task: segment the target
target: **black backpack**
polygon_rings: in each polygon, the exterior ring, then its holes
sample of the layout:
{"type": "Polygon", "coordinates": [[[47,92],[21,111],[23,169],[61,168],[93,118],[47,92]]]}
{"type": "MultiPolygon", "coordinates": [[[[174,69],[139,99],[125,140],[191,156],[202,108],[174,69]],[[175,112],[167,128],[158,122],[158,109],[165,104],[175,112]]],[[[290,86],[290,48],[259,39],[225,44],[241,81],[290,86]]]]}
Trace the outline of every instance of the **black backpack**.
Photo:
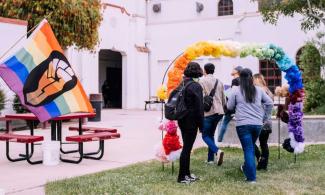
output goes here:
{"type": "Polygon", "coordinates": [[[209,95],[204,96],[203,100],[203,104],[204,110],[205,112],[209,112],[210,111],[213,104],[213,98],[215,94],[217,85],[218,85],[218,78],[215,83],[214,87],[211,91],[209,95]]]}
{"type": "Polygon", "coordinates": [[[193,83],[194,83],[194,81],[190,81],[185,85],[184,80],[179,87],[172,91],[164,108],[165,108],[165,118],[171,120],[178,120],[183,118],[187,115],[189,110],[188,110],[186,105],[185,102],[185,91],[188,86],[193,83]]]}

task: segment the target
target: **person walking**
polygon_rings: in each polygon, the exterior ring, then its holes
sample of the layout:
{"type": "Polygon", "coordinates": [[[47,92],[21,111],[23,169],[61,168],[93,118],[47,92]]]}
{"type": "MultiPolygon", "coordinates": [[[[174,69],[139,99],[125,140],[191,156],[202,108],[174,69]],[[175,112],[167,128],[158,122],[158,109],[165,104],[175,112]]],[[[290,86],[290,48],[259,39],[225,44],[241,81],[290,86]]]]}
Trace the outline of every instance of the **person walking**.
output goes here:
{"type": "MultiPolygon", "coordinates": [[[[219,125],[219,129],[218,142],[222,142],[225,134],[227,130],[228,125],[232,119],[234,113],[230,111],[226,111],[226,112],[221,123],[221,125],[219,125]]],[[[233,79],[231,83],[231,88],[233,88],[235,86],[239,86],[239,80],[240,80],[239,76],[242,69],[243,71],[243,67],[241,66],[237,66],[232,70],[231,75],[233,78],[233,79]]]]}
{"type": "Polygon", "coordinates": [[[195,62],[190,62],[187,66],[184,72],[184,78],[181,85],[187,86],[184,90],[185,100],[185,104],[188,110],[188,114],[177,122],[180,128],[183,142],[183,146],[182,151],[180,157],[179,172],[177,182],[188,184],[199,179],[195,175],[190,173],[190,157],[192,148],[196,138],[198,129],[202,130],[203,124],[204,113],[203,106],[203,94],[201,85],[198,83],[198,79],[203,76],[203,72],[199,64],[195,62]]]}
{"type": "Polygon", "coordinates": [[[219,167],[223,163],[223,159],[224,153],[221,149],[218,148],[215,142],[215,137],[214,137],[216,129],[218,123],[222,118],[224,114],[224,107],[226,103],[225,100],[223,83],[221,82],[213,76],[215,68],[214,64],[209,63],[204,66],[204,77],[199,81],[203,89],[203,96],[212,96],[213,102],[210,110],[204,113],[204,119],[202,133],[202,138],[208,146],[208,156],[207,163],[211,164],[216,162],[219,167]]]}
{"type": "MultiPolygon", "coordinates": [[[[258,164],[257,165],[257,170],[267,170],[268,161],[269,157],[269,150],[267,142],[268,142],[269,134],[272,133],[272,123],[265,123],[262,127],[261,134],[260,132],[259,139],[261,150],[260,152],[259,147],[255,144],[255,155],[257,159],[258,164]]],[[[254,85],[262,88],[271,99],[273,100],[274,95],[273,94],[269,89],[267,86],[263,75],[258,73],[259,74],[254,74],[253,79],[254,77],[254,85]]]]}
{"type": "Polygon", "coordinates": [[[254,87],[252,71],[246,68],[240,72],[240,86],[233,89],[228,101],[227,106],[228,110],[235,110],[236,125],[236,129],[238,137],[239,137],[244,154],[244,164],[240,167],[246,177],[246,181],[252,183],[256,183],[256,172],[255,157],[255,153],[254,149],[255,143],[259,135],[263,124],[268,123],[270,119],[271,113],[273,107],[273,103],[272,99],[268,96],[262,88],[255,86],[254,87]]]}

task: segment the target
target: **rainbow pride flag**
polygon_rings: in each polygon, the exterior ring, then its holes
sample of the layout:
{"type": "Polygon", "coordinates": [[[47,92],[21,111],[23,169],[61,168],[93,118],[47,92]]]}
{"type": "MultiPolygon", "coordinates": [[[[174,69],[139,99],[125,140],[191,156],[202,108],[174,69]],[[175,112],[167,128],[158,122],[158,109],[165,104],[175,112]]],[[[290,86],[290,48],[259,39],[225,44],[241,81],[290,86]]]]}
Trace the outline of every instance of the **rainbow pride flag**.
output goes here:
{"type": "Polygon", "coordinates": [[[56,38],[47,20],[43,20],[30,36],[27,40],[23,47],[18,50],[14,55],[0,64],[0,75],[7,84],[9,88],[17,94],[22,104],[38,117],[41,122],[43,122],[61,115],[76,112],[93,112],[93,109],[82,86],[66,57],[64,56],[63,51],[56,38]]]}

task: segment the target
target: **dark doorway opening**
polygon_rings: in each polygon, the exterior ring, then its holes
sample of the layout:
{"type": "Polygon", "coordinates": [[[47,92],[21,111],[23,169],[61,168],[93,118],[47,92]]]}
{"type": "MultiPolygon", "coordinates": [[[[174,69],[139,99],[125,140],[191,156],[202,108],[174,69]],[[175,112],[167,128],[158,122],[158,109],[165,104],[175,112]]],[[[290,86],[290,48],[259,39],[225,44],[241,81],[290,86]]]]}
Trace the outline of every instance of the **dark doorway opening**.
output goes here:
{"type": "Polygon", "coordinates": [[[104,104],[103,106],[107,108],[122,108],[122,56],[120,52],[118,52],[110,50],[100,50],[99,55],[99,79],[101,84],[101,91],[103,95],[104,100],[104,104]]]}

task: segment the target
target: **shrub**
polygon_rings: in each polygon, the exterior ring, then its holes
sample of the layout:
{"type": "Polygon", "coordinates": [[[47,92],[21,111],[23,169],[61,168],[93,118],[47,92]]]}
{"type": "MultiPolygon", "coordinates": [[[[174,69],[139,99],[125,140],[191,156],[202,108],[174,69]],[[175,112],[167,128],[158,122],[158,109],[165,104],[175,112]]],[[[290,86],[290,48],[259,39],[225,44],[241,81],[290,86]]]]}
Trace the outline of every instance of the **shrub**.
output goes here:
{"type": "MultiPolygon", "coordinates": [[[[30,113],[30,111],[22,105],[17,95],[15,95],[13,102],[13,110],[17,113],[30,113]]],[[[32,122],[27,120],[26,119],[26,123],[29,128],[33,127],[32,126],[32,122]]],[[[36,128],[39,123],[39,121],[35,121],[34,124],[34,128],[36,128]]]]}
{"type": "Polygon", "coordinates": [[[17,113],[30,113],[30,111],[22,105],[17,95],[15,95],[13,102],[13,110],[17,113]]]}
{"type": "Polygon", "coordinates": [[[310,81],[305,84],[306,94],[306,99],[305,103],[304,108],[306,112],[312,112],[318,114],[325,114],[325,112],[318,113],[315,111],[324,111],[324,109],[317,109],[320,107],[324,105],[325,103],[325,81],[322,79],[315,79],[317,80],[310,81]]]}
{"type": "Polygon", "coordinates": [[[6,100],[5,93],[4,94],[3,90],[0,89],[0,111],[4,109],[5,108],[5,104],[6,100]]]}
{"type": "Polygon", "coordinates": [[[318,80],[320,79],[321,61],[320,54],[317,48],[310,42],[303,47],[302,55],[301,53],[300,60],[300,68],[304,69],[303,70],[303,76],[305,83],[307,83],[316,79],[318,80]]]}
{"type": "Polygon", "coordinates": [[[306,93],[306,97],[304,109],[305,111],[314,114],[325,114],[325,109],[322,107],[325,103],[325,83],[324,78],[321,77],[322,64],[325,59],[324,57],[325,45],[322,40],[325,35],[324,33],[317,33],[316,39],[309,41],[303,49],[300,59],[301,64],[300,65],[303,70],[303,76],[305,87],[306,93]]]}

